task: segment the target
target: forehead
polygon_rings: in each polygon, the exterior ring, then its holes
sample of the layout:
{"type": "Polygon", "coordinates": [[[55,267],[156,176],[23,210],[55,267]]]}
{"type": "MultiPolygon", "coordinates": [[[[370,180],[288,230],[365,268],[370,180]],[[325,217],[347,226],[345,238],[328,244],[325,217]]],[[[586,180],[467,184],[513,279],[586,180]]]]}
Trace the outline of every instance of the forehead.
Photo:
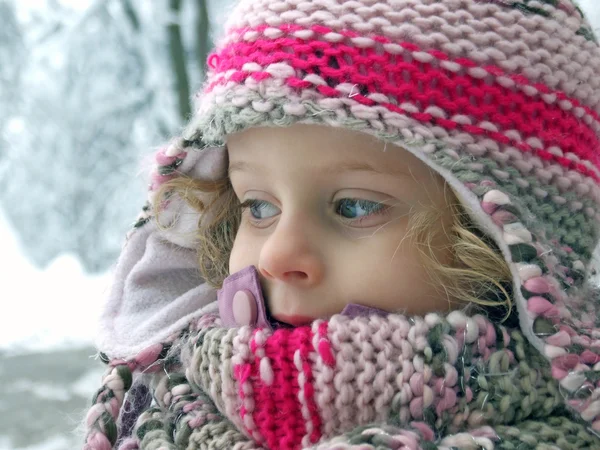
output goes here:
{"type": "Polygon", "coordinates": [[[404,149],[392,144],[387,144],[370,135],[345,129],[316,125],[296,124],[289,127],[261,127],[251,128],[229,136],[227,143],[229,155],[230,172],[265,169],[281,167],[290,168],[309,168],[327,173],[344,170],[359,171],[371,171],[386,174],[409,174],[419,178],[426,175],[431,176],[431,170],[416,157],[404,149]]]}

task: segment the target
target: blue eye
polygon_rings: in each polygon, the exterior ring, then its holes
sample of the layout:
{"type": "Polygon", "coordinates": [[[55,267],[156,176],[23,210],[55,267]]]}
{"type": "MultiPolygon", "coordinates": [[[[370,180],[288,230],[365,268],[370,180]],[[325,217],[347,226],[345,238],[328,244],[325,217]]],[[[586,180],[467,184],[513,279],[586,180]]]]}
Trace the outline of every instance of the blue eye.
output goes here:
{"type": "Polygon", "coordinates": [[[382,203],[359,199],[352,199],[346,198],[338,201],[336,211],[339,215],[347,219],[358,219],[382,212],[386,210],[386,205],[382,204],[382,203]]]}
{"type": "MultiPolygon", "coordinates": [[[[344,198],[335,202],[335,208],[336,214],[349,221],[357,223],[372,216],[386,213],[389,207],[383,203],[361,199],[344,198]]],[[[271,203],[263,200],[253,199],[249,199],[240,204],[243,211],[248,210],[250,215],[250,220],[257,222],[271,218],[281,213],[279,209],[271,203]]]]}
{"type": "Polygon", "coordinates": [[[251,215],[253,219],[260,220],[270,218],[278,214],[279,213],[279,209],[270,203],[262,200],[253,199],[249,199],[241,204],[242,209],[249,209],[251,215]]]}

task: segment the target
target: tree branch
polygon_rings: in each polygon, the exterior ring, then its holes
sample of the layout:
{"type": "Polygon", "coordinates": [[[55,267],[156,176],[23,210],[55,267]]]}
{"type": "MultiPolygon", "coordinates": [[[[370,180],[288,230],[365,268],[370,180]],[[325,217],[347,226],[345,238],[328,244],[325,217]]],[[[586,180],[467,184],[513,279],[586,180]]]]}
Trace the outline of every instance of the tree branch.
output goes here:
{"type": "Polygon", "coordinates": [[[197,0],[198,5],[197,22],[197,35],[196,52],[197,64],[200,71],[200,79],[203,80],[206,72],[206,63],[209,51],[213,48],[213,43],[211,38],[209,17],[207,5],[207,0],[197,0]]]}
{"type": "Polygon", "coordinates": [[[136,12],[130,0],[122,0],[122,5],[124,12],[128,19],[132,27],[136,32],[140,32],[140,22],[136,12]]]}
{"type": "MultiPolygon", "coordinates": [[[[189,78],[188,76],[185,58],[185,54],[181,36],[180,22],[176,20],[168,24],[169,45],[172,68],[175,75],[177,93],[178,97],[179,111],[180,116],[183,121],[187,120],[191,114],[189,78]]],[[[181,0],[170,0],[170,8],[173,16],[178,18],[181,10],[181,0]]]]}

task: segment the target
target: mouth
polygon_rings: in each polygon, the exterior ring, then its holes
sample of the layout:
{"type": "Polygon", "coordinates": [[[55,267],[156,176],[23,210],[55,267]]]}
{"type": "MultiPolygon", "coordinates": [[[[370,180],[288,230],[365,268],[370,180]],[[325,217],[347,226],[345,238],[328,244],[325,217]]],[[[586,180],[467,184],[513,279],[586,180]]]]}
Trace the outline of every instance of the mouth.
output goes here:
{"type": "Polygon", "coordinates": [[[263,292],[264,303],[268,319],[274,328],[292,328],[299,327],[311,324],[316,319],[313,317],[296,314],[272,313],[269,303],[269,295],[263,281],[261,285],[263,292]]]}
{"type": "Polygon", "coordinates": [[[294,327],[304,326],[309,324],[313,322],[314,318],[306,316],[296,315],[275,314],[271,316],[280,324],[294,327]]]}

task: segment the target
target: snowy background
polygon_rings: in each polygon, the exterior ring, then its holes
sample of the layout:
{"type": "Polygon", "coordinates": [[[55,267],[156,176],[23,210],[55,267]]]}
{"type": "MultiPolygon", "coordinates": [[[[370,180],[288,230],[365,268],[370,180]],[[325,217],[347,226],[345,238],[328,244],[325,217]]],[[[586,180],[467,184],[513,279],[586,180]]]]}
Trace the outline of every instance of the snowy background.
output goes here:
{"type": "Polygon", "coordinates": [[[222,28],[223,13],[230,0],[0,0],[0,278],[2,311],[0,315],[0,449],[57,450],[81,448],[81,438],[73,434],[99,385],[103,366],[96,358],[92,345],[97,315],[110,283],[109,276],[126,233],[143,204],[149,153],[178,132],[190,109],[189,98],[202,81],[205,57],[222,28]]]}
{"type": "MultiPolygon", "coordinates": [[[[125,234],[143,201],[146,158],[153,148],[177,132],[190,108],[188,98],[201,83],[205,56],[222,27],[224,11],[232,0],[0,0],[0,274],[2,311],[0,315],[0,450],[60,450],[80,448],[80,439],[73,433],[100,382],[102,366],[96,359],[92,343],[97,314],[110,283],[109,276],[125,234]]],[[[600,26],[600,5],[597,0],[580,0],[582,6],[598,33],[600,26]]]]}

